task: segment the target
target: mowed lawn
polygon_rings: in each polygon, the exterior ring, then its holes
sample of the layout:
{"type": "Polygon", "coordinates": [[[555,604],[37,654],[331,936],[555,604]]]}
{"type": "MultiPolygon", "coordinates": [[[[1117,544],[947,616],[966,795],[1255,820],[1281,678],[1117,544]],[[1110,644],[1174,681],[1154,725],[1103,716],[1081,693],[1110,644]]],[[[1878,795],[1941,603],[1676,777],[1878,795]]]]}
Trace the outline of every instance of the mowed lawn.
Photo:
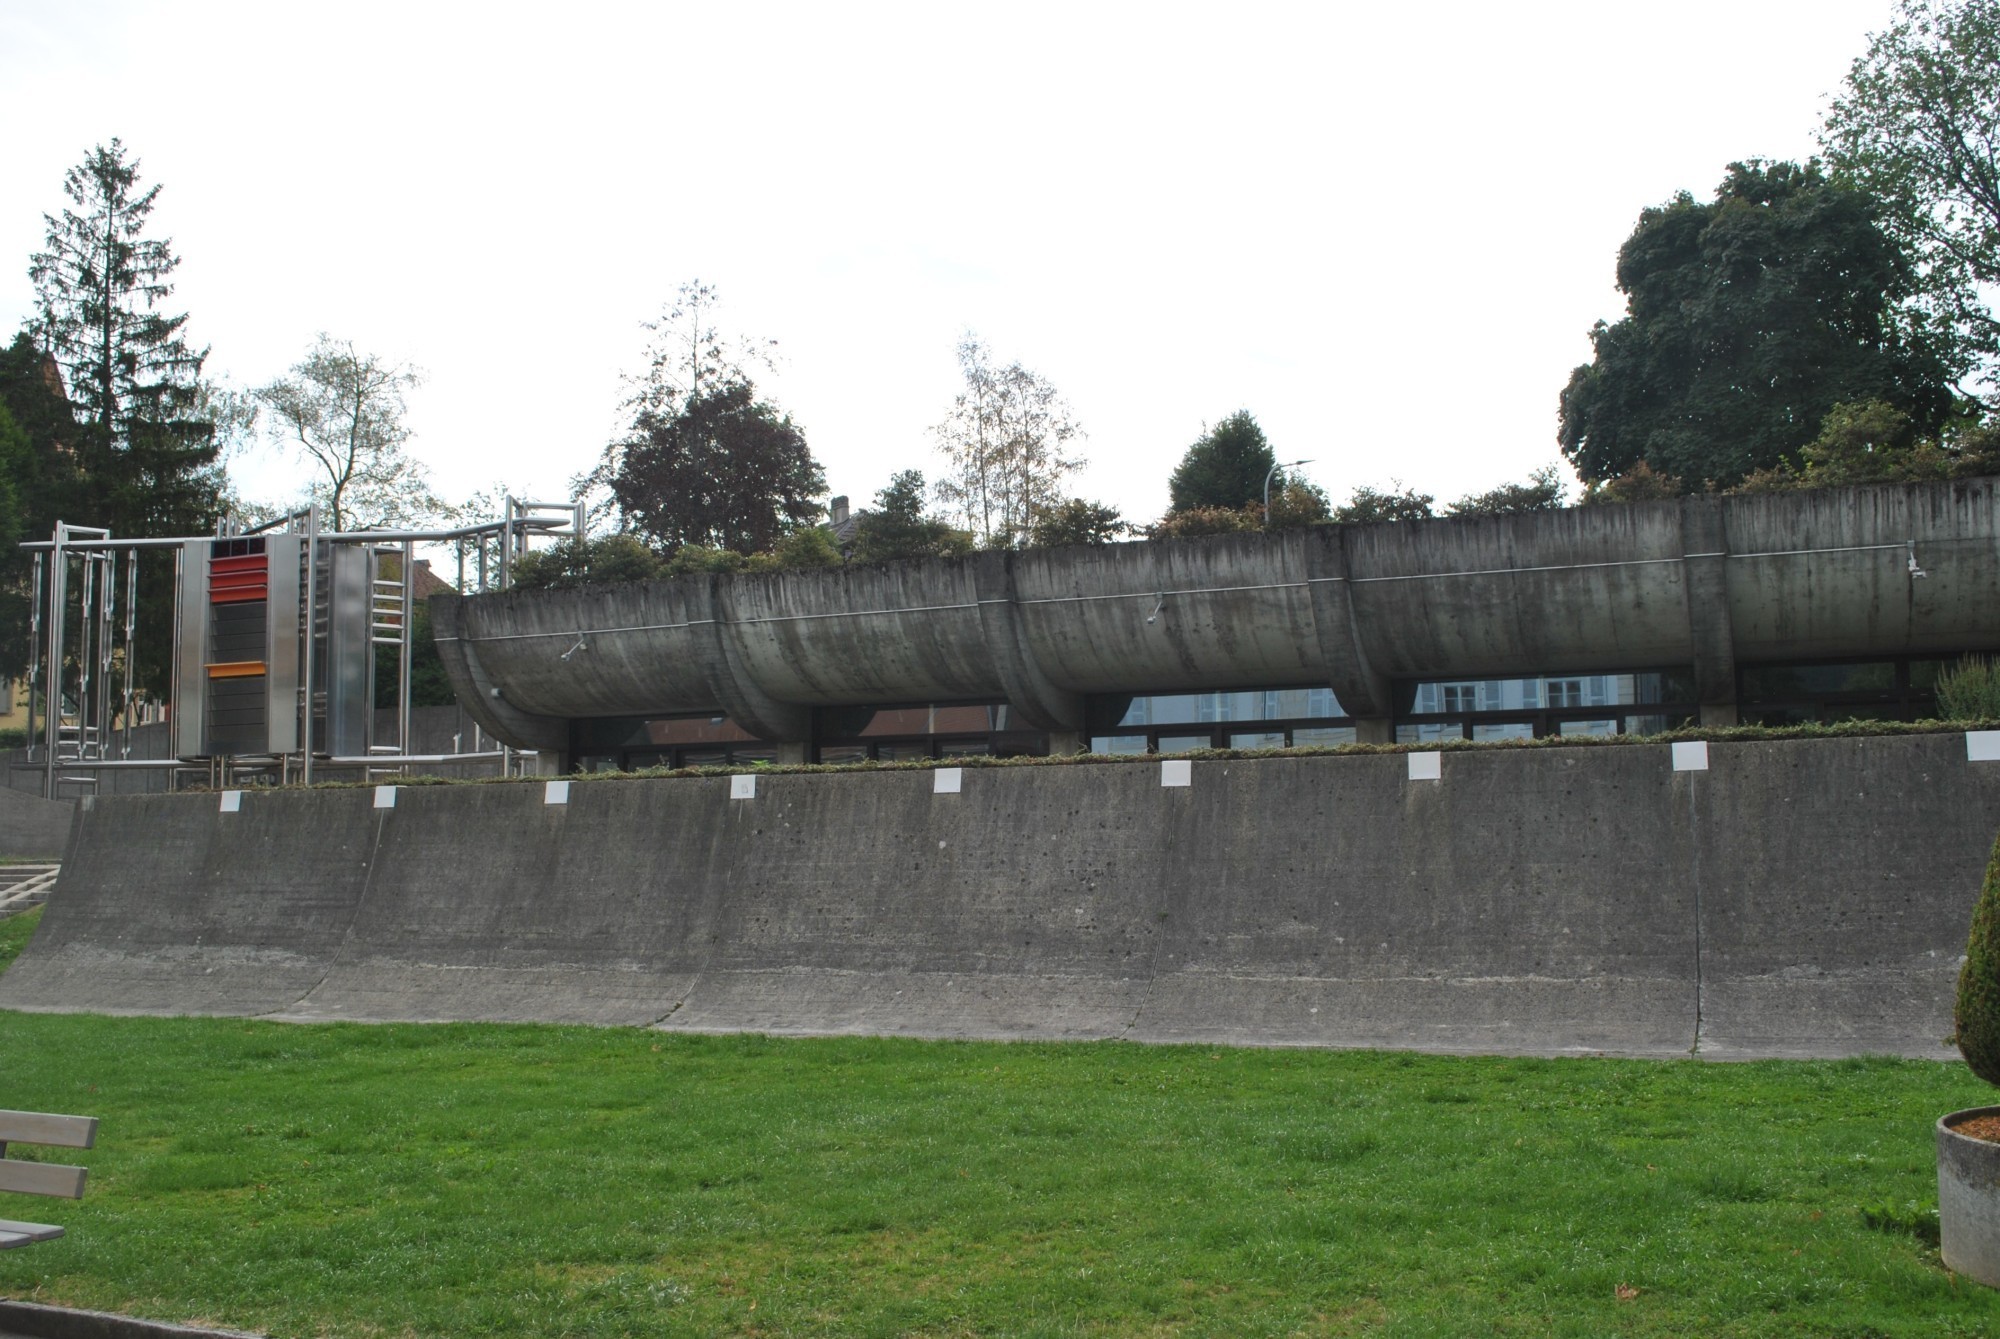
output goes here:
{"type": "Polygon", "coordinates": [[[1755,1064],[1458,1058],[1363,1052],[696,1036],[538,1026],[323,1025],[0,1014],[0,1105],[101,1116],[89,1194],[79,1203],[6,1196],[0,1215],[66,1223],[68,1238],[0,1254],[0,1295],[265,1330],[273,1335],[1472,1335],[1982,1335],[2000,1332],[2000,1295],[1951,1277],[1935,1255],[1932,1125],[1939,1113],[1990,1099],[1961,1065],[1886,1060],[1755,1064]]]}

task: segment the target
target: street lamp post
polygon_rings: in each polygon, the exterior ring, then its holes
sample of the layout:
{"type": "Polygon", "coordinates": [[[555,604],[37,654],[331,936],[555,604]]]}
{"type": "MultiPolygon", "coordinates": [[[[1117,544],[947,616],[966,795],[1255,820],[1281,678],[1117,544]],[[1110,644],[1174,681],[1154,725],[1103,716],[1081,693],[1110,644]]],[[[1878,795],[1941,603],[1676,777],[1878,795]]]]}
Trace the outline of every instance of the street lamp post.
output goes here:
{"type": "Polygon", "coordinates": [[[1267,473],[1263,488],[1263,527],[1269,529],[1269,499],[1271,480],[1279,469],[1291,467],[1313,462],[1312,457],[1288,462],[1275,462],[1267,473]]]}

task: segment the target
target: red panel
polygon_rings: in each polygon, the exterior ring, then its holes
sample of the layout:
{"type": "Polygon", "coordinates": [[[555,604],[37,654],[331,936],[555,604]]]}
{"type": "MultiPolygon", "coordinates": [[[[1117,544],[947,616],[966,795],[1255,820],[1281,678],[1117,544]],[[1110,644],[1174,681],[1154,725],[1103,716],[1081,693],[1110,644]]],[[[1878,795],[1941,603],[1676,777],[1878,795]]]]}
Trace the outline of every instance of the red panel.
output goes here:
{"type": "Polygon", "coordinates": [[[210,598],[212,604],[252,602],[268,598],[268,558],[263,553],[210,559],[210,598]]]}

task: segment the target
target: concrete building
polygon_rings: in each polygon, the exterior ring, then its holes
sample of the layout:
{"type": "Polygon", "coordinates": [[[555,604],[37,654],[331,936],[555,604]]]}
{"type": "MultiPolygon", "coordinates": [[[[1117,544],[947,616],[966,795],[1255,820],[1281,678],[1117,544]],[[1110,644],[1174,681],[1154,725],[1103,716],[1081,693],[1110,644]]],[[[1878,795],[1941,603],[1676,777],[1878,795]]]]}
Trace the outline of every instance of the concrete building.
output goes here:
{"type": "Polygon", "coordinates": [[[756,575],[703,575],[614,587],[432,598],[439,647],[460,699],[492,735],[587,769],[754,761],[824,761],[997,752],[1124,752],[1587,733],[1653,733],[1687,723],[1781,722],[1850,716],[1909,718],[1927,712],[1937,674],[1961,653],[2000,649],[2000,480],[1982,479],[1572,509],[1512,516],[1345,526],[756,575]]]}

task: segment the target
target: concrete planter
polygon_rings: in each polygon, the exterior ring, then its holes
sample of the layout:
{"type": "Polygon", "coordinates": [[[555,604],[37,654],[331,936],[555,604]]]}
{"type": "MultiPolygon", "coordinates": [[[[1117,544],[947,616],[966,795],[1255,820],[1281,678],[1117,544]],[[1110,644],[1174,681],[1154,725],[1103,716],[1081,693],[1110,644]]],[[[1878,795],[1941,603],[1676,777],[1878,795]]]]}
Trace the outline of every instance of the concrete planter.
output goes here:
{"type": "Polygon", "coordinates": [[[1937,1124],[1937,1137],[1941,1252],[1944,1264],[1954,1272],[1990,1286],[2000,1287],[2000,1145],[1957,1133],[1953,1127],[1969,1119],[2000,1114],[2000,1105],[1963,1110],[1942,1117],[1937,1124]]]}

